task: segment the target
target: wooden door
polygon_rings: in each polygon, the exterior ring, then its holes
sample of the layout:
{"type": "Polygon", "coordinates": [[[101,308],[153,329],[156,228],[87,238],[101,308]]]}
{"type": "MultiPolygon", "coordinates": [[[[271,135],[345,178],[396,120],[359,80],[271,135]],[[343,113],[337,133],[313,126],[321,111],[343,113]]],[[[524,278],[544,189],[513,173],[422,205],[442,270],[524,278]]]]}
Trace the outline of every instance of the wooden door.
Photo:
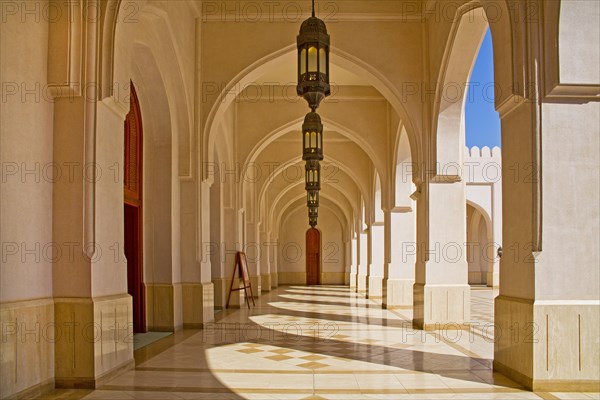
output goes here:
{"type": "Polygon", "coordinates": [[[145,294],[143,280],[143,239],[142,188],[142,123],[138,99],[133,84],[131,84],[130,110],[126,117],[124,131],[124,250],[127,261],[128,293],[132,296],[133,306],[133,325],[134,333],[146,332],[145,315],[145,294]]]}
{"type": "Polygon", "coordinates": [[[306,263],[307,285],[316,285],[320,284],[320,271],[321,249],[321,242],[320,231],[314,228],[309,228],[306,233],[306,263]]]}

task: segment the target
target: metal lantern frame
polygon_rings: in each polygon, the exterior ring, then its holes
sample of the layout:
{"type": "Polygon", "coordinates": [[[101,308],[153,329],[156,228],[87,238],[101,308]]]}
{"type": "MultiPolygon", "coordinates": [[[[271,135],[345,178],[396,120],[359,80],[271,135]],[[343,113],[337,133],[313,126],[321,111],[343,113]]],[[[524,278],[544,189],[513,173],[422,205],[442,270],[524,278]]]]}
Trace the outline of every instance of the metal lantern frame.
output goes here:
{"type": "Polygon", "coordinates": [[[321,169],[319,161],[315,160],[308,160],[305,165],[305,190],[309,191],[312,190],[321,190],[321,169]]]}
{"type": "Polygon", "coordinates": [[[319,190],[308,190],[307,193],[307,205],[309,208],[312,207],[318,207],[319,205],[319,190]]]}
{"type": "Polygon", "coordinates": [[[306,115],[302,126],[303,148],[303,160],[323,160],[323,127],[320,116],[315,112],[311,112],[306,115]]]}
{"type": "Polygon", "coordinates": [[[314,228],[317,224],[318,216],[318,207],[309,207],[308,210],[309,222],[310,226],[314,228]]]}

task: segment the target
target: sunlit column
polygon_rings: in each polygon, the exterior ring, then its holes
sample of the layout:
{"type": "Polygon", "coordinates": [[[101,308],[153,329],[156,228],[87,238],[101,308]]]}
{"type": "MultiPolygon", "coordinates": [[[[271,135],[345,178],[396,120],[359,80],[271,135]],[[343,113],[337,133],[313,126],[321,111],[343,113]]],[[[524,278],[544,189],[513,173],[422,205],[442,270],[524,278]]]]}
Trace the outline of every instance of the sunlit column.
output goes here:
{"type": "Polygon", "coordinates": [[[368,283],[367,279],[368,273],[368,230],[365,230],[359,233],[358,248],[359,265],[358,269],[357,288],[357,292],[364,294],[368,293],[367,292],[367,287],[368,283]]]}
{"type": "Polygon", "coordinates": [[[371,261],[369,270],[368,285],[368,298],[376,301],[380,301],[382,297],[382,284],[384,271],[385,253],[385,247],[384,243],[385,239],[384,230],[385,232],[384,222],[376,222],[371,225],[370,231],[371,233],[371,261]]]}
{"type": "Polygon", "coordinates": [[[413,324],[420,329],[459,329],[470,320],[470,288],[468,284],[468,269],[466,257],[466,202],[464,182],[459,179],[445,182],[428,182],[428,193],[421,193],[417,201],[417,211],[420,217],[418,228],[420,232],[418,240],[418,250],[415,275],[413,324]]]}

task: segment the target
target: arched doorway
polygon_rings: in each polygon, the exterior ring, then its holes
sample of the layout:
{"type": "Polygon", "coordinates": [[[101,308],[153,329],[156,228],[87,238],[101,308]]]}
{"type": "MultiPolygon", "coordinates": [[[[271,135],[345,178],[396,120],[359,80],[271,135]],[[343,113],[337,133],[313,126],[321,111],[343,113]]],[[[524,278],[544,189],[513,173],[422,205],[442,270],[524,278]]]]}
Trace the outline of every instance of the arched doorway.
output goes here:
{"type": "Polygon", "coordinates": [[[145,297],[143,279],[142,216],[142,181],[142,137],[143,133],[140,108],[135,88],[131,82],[130,110],[126,117],[124,131],[124,252],[127,260],[128,292],[132,297],[133,307],[133,327],[134,333],[146,332],[145,313],[145,297]]]}
{"type": "Polygon", "coordinates": [[[321,235],[319,230],[315,228],[309,228],[306,233],[306,277],[307,285],[316,285],[320,284],[320,277],[321,245],[321,235]]]}
{"type": "Polygon", "coordinates": [[[495,248],[490,237],[491,235],[491,228],[487,216],[479,209],[471,204],[467,203],[467,228],[466,226],[467,237],[468,284],[472,285],[482,285],[493,286],[491,281],[493,274],[493,261],[495,257],[495,248]]]}

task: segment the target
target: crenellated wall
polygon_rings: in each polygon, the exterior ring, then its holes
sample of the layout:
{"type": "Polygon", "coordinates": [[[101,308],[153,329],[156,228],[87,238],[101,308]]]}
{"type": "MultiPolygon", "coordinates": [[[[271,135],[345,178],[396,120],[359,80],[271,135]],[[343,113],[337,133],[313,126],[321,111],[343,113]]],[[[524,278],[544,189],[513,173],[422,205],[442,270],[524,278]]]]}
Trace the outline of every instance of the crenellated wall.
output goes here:
{"type": "Polygon", "coordinates": [[[499,259],[497,255],[498,247],[502,245],[502,153],[499,147],[490,148],[486,146],[480,148],[475,146],[470,148],[465,148],[464,152],[462,176],[466,183],[465,187],[467,204],[467,246],[469,270],[469,283],[476,284],[484,284],[497,287],[499,283],[499,259]]]}

